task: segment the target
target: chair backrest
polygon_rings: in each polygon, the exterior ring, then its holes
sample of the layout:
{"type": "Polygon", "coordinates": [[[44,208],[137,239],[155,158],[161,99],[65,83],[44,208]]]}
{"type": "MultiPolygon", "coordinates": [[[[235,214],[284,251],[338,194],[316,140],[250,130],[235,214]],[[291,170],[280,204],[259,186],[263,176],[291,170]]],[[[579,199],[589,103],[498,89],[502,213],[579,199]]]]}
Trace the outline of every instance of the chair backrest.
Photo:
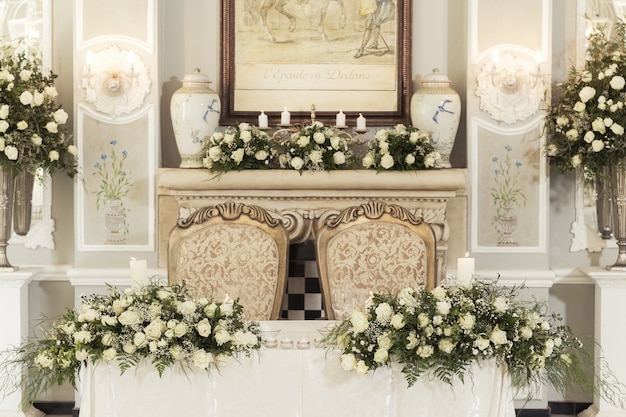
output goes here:
{"type": "Polygon", "coordinates": [[[336,319],[335,309],[347,310],[364,304],[371,292],[384,292],[395,294],[403,288],[423,285],[429,288],[434,288],[436,273],[436,240],[431,227],[420,218],[415,216],[408,210],[400,206],[379,201],[372,201],[358,206],[350,207],[333,216],[329,216],[319,230],[316,239],[317,259],[325,311],[329,319],[336,319]],[[348,297],[340,304],[351,304],[346,306],[333,306],[340,303],[339,297],[348,297]]]}
{"type": "Polygon", "coordinates": [[[238,298],[244,309],[245,318],[252,320],[273,320],[279,318],[283,296],[285,292],[289,246],[289,236],[281,220],[273,217],[262,207],[231,202],[201,208],[179,221],[169,235],[168,265],[168,281],[172,284],[185,281],[187,286],[195,292],[219,301],[227,296],[233,299],[238,298]]]}

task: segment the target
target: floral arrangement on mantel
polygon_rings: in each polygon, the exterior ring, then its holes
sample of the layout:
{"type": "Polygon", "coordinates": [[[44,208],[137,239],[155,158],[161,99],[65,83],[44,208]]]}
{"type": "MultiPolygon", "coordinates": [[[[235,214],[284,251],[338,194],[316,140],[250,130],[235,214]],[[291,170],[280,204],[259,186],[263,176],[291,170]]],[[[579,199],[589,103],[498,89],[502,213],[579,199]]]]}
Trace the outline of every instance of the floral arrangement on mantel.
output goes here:
{"type": "Polygon", "coordinates": [[[350,148],[355,142],[348,133],[316,121],[310,124],[276,132],[271,138],[264,130],[246,123],[241,123],[222,132],[216,132],[203,142],[203,149],[206,154],[203,165],[212,172],[220,173],[252,169],[286,169],[299,171],[323,171],[364,168],[381,171],[394,170],[418,170],[440,168],[442,160],[440,155],[430,141],[430,134],[412,126],[399,124],[390,129],[382,129],[377,132],[374,139],[369,141],[367,154],[362,159],[350,148]],[[287,135],[286,139],[278,139],[287,135]]]}
{"type": "Polygon", "coordinates": [[[54,100],[58,93],[54,86],[55,74],[44,75],[42,71],[42,61],[40,55],[29,38],[22,38],[11,41],[0,41],[0,166],[16,173],[24,171],[35,173],[40,167],[49,172],[62,172],[73,178],[77,172],[77,148],[72,144],[66,126],[68,115],[61,107],[56,105],[54,100]]]}
{"type": "Polygon", "coordinates": [[[413,170],[439,168],[442,162],[441,156],[430,141],[430,133],[409,125],[399,124],[390,129],[383,129],[376,132],[374,140],[369,142],[369,150],[362,160],[364,168],[373,168],[379,171],[392,170],[413,170]]]}
{"type": "Polygon", "coordinates": [[[305,170],[318,171],[350,169],[356,165],[356,158],[353,151],[349,149],[349,138],[336,129],[325,125],[320,122],[316,121],[299,129],[287,139],[280,142],[281,149],[278,154],[278,160],[280,168],[291,169],[301,172],[305,170]]]}
{"type": "Polygon", "coordinates": [[[568,76],[561,86],[562,94],[555,94],[554,102],[546,118],[547,139],[546,150],[549,161],[563,171],[569,171],[581,166],[585,172],[592,177],[604,166],[614,165],[626,158],[626,139],[624,135],[626,112],[624,104],[626,97],[626,81],[624,77],[626,73],[626,22],[620,21],[615,24],[614,36],[610,39],[601,28],[595,28],[587,39],[587,58],[582,71],[572,67],[568,76]]]}
{"type": "Polygon", "coordinates": [[[251,169],[264,169],[271,168],[276,151],[272,146],[271,139],[266,133],[258,128],[247,123],[241,123],[233,127],[228,127],[225,131],[213,133],[203,144],[203,148],[207,155],[203,160],[203,165],[208,169],[215,172],[224,172],[251,169]]]}
{"type": "Polygon", "coordinates": [[[475,281],[469,285],[441,285],[431,290],[406,288],[396,296],[385,294],[372,294],[365,307],[353,309],[349,318],[332,328],[324,340],[328,348],[341,350],[341,365],[345,370],[364,375],[378,368],[399,363],[410,387],[421,375],[429,375],[449,383],[456,377],[463,380],[471,364],[476,360],[495,359],[498,364],[507,368],[514,387],[536,387],[535,383],[547,383],[559,390],[569,387],[588,387],[590,383],[584,371],[584,366],[593,363],[567,325],[560,324],[559,316],[544,317],[545,306],[540,303],[524,303],[516,299],[519,288],[509,288],[490,282],[475,281]]]}
{"type": "Polygon", "coordinates": [[[24,407],[53,386],[69,383],[76,387],[75,377],[82,366],[88,361],[116,361],[122,372],[143,362],[152,364],[161,375],[167,368],[176,365],[210,370],[226,364],[237,355],[250,355],[252,351],[260,348],[258,323],[244,320],[242,306],[235,300],[214,301],[193,295],[185,285],[162,286],[155,284],[150,284],[137,289],[129,289],[123,292],[111,287],[108,295],[84,295],[80,311],[70,310],[56,320],[42,339],[26,343],[12,351],[6,351],[2,362],[0,384],[5,392],[22,384],[24,407]],[[20,379],[24,367],[27,371],[27,377],[20,379]]]}

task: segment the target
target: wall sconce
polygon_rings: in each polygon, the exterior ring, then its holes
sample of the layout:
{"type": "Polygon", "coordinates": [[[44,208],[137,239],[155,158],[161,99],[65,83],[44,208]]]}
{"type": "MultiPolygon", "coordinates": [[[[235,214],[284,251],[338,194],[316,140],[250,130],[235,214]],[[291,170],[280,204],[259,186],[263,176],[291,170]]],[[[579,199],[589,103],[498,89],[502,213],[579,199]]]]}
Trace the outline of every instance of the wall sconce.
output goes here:
{"type": "Polygon", "coordinates": [[[129,113],[135,109],[141,107],[147,95],[150,91],[150,81],[146,66],[134,52],[127,50],[121,50],[116,46],[112,46],[96,53],[89,50],[86,54],[86,64],[83,69],[81,77],[81,86],[85,91],[85,100],[94,106],[97,110],[108,114],[113,117],[129,113]]]}
{"type": "Polygon", "coordinates": [[[534,59],[525,58],[506,53],[501,56],[497,49],[492,52],[491,60],[484,64],[477,78],[476,94],[480,101],[480,109],[489,114],[491,118],[510,124],[523,120],[536,113],[544,99],[546,90],[545,75],[541,70],[542,56],[540,50],[535,54],[534,59]]]}

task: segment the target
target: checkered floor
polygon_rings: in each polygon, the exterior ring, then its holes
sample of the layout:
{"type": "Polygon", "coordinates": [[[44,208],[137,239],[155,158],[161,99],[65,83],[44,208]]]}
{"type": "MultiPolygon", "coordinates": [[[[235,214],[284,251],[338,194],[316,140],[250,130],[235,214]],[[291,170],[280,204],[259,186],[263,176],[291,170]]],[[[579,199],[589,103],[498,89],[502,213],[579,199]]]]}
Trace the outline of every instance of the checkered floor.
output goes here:
{"type": "Polygon", "coordinates": [[[294,320],[313,320],[325,317],[320,290],[319,279],[315,257],[315,251],[313,242],[305,242],[307,243],[291,245],[290,252],[289,270],[286,296],[283,301],[282,318],[294,320]]]}

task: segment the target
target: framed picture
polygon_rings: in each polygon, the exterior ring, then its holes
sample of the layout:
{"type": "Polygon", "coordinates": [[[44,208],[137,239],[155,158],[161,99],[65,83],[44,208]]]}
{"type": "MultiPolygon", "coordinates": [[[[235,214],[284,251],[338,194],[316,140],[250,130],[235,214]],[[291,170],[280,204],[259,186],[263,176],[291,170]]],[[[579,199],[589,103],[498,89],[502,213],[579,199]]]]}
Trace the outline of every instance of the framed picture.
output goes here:
{"type": "Polygon", "coordinates": [[[222,74],[220,88],[222,109],[220,121],[222,125],[244,122],[257,123],[261,111],[268,115],[270,126],[280,123],[280,113],[286,109],[290,112],[292,123],[309,121],[313,113],[316,119],[331,124],[335,123],[335,116],[340,110],[347,115],[347,126],[354,126],[360,112],[366,118],[369,125],[391,125],[410,122],[411,74],[410,62],[411,40],[411,1],[393,0],[222,0],[222,29],[221,50],[222,74]]]}

